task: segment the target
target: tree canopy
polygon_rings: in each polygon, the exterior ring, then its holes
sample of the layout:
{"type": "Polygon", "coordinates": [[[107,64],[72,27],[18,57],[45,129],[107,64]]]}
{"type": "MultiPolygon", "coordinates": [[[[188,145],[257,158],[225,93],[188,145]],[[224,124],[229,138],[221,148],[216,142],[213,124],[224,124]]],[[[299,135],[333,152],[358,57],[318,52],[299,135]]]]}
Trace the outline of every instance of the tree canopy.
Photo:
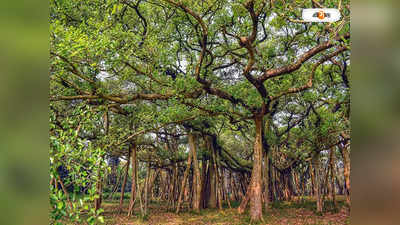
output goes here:
{"type": "MultiPolygon", "coordinates": [[[[262,204],[268,198],[288,197],[286,192],[270,194],[273,184],[265,178],[272,173],[264,170],[268,166],[282,174],[292,173],[305,174],[324,165],[328,168],[330,161],[334,168],[343,164],[346,190],[350,192],[350,183],[346,179],[349,168],[350,58],[350,9],[348,0],[307,1],[217,0],[102,0],[84,1],[50,0],[50,83],[51,199],[54,206],[53,219],[68,218],[74,221],[81,221],[80,210],[88,210],[91,216],[86,222],[103,221],[101,205],[105,176],[116,173],[108,159],[117,158],[127,162],[126,173],[132,163],[132,194],[148,189],[152,178],[161,187],[164,178],[176,183],[173,193],[183,192],[187,177],[181,181],[176,176],[186,173],[194,193],[193,209],[203,208],[207,201],[215,201],[202,192],[214,192],[218,203],[225,194],[206,187],[207,178],[221,186],[229,172],[244,185],[239,212],[243,213],[249,201],[251,220],[262,220],[262,204]],[[334,23],[308,23],[301,20],[301,8],[339,8],[342,19],[334,23]],[[60,167],[68,171],[68,179],[61,176],[60,167]],[[85,193],[85,197],[78,201],[77,193],[85,193]],[[73,186],[73,191],[56,185],[73,186]],[[139,186],[142,179],[147,183],[145,187],[139,186]],[[201,173],[214,174],[200,177],[201,173]]],[[[171,202],[183,199],[177,193],[171,202]]],[[[327,169],[326,177],[338,169],[327,169]]],[[[315,192],[322,194],[316,181],[315,192]]],[[[315,179],[324,180],[315,172],[315,179]]],[[[135,204],[135,197],[131,197],[131,205],[135,204]]],[[[296,180],[296,175],[286,179],[296,180]]],[[[281,180],[282,187],[289,187],[281,180]]]]}

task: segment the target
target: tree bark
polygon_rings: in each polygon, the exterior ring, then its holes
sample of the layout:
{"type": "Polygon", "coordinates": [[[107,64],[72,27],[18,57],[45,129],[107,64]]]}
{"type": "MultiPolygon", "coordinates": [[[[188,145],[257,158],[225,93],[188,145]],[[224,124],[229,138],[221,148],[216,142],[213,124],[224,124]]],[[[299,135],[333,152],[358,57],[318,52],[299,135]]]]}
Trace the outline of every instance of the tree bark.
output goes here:
{"type": "Polygon", "coordinates": [[[241,203],[238,208],[238,213],[241,214],[245,211],[247,205],[249,200],[250,200],[250,191],[251,191],[250,187],[249,187],[246,192],[242,199],[241,203]]]}
{"type": "Polygon", "coordinates": [[[265,211],[267,211],[269,206],[269,161],[268,154],[264,153],[264,167],[263,172],[264,176],[264,203],[265,211]]]}
{"type": "Polygon", "coordinates": [[[201,177],[202,183],[201,201],[201,208],[207,208],[208,202],[210,181],[209,178],[209,174],[208,169],[209,171],[208,164],[208,160],[205,158],[203,158],[202,163],[202,167],[201,171],[202,175],[201,177]]]}
{"type": "Polygon", "coordinates": [[[150,162],[147,162],[147,169],[145,181],[144,192],[144,215],[147,215],[148,211],[149,192],[149,184],[151,177],[150,162]]]}
{"type": "Polygon", "coordinates": [[[134,204],[136,196],[137,172],[137,147],[135,143],[133,143],[132,148],[132,155],[131,159],[132,167],[132,177],[131,182],[132,180],[131,191],[130,202],[128,212],[128,217],[130,217],[133,213],[134,204]]]}
{"type": "Polygon", "coordinates": [[[262,168],[262,154],[263,150],[262,143],[262,127],[263,115],[256,115],[254,121],[255,121],[256,133],[253,157],[254,157],[252,173],[250,183],[246,195],[238,209],[239,213],[243,213],[244,210],[247,204],[247,197],[250,201],[250,216],[252,221],[258,221],[262,220],[262,178],[261,174],[262,168]]]}
{"type": "MultiPolygon", "coordinates": [[[[95,211],[96,211],[101,208],[103,190],[102,179],[101,169],[99,167],[98,171],[98,180],[96,186],[96,193],[98,196],[99,197],[95,199],[95,211]]],[[[107,109],[104,113],[103,118],[104,134],[107,135],[108,135],[109,125],[109,119],[108,112],[107,109]]],[[[102,160],[104,160],[104,156],[103,155],[102,160]]],[[[98,166],[100,167],[101,165],[98,166]]]]}
{"type": "Polygon", "coordinates": [[[181,204],[182,204],[182,201],[185,189],[187,177],[188,177],[190,169],[192,162],[192,151],[190,148],[189,152],[187,164],[184,174],[181,187],[181,191],[179,195],[177,209],[176,208],[176,213],[179,213],[181,204]]]}
{"type": "Polygon", "coordinates": [[[129,170],[131,158],[131,154],[132,150],[131,147],[128,152],[128,156],[127,163],[125,170],[125,174],[124,179],[122,184],[120,200],[119,207],[119,213],[123,212],[122,211],[123,201],[124,199],[125,189],[127,181],[129,170]]]}
{"type": "Polygon", "coordinates": [[[211,156],[212,156],[210,163],[210,170],[209,168],[210,174],[210,195],[208,207],[211,208],[216,208],[217,204],[217,193],[218,181],[216,160],[215,151],[212,145],[211,140],[210,143],[211,156]]]}
{"type": "Polygon", "coordinates": [[[330,196],[332,201],[335,208],[337,208],[336,199],[335,181],[336,174],[335,169],[335,147],[332,147],[330,153],[330,186],[331,196],[330,196]]]}
{"type": "Polygon", "coordinates": [[[124,176],[124,169],[127,165],[125,164],[122,168],[120,172],[117,177],[117,181],[114,186],[112,190],[112,193],[109,195],[108,200],[112,200],[115,193],[116,192],[118,191],[118,187],[119,187],[124,176]]]}
{"type": "Polygon", "coordinates": [[[351,206],[350,193],[351,193],[350,190],[350,155],[349,150],[347,146],[346,146],[342,148],[341,147],[341,152],[343,159],[344,167],[343,174],[345,179],[346,193],[346,201],[349,207],[351,206]]]}
{"type": "Polygon", "coordinates": [[[216,182],[217,198],[218,206],[219,210],[222,210],[223,195],[222,186],[222,182],[221,177],[219,173],[219,167],[217,167],[215,173],[216,171],[216,182]]]}
{"type": "Polygon", "coordinates": [[[102,180],[101,171],[99,168],[97,172],[98,179],[96,185],[96,193],[98,196],[99,197],[95,198],[95,211],[99,210],[101,208],[102,198],[102,180]]]}
{"type": "Polygon", "coordinates": [[[317,211],[318,213],[322,213],[323,207],[323,203],[322,198],[320,178],[319,173],[319,169],[320,161],[319,152],[317,152],[314,156],[312,160],[313,160],[314,173],[315,181],[314,192],[316,200],[317,207],[317,211]]]}
{"type": "Polygon", "coordinates": [[[316,195],[315,190],[315,176],[314,169],[312,163],[312,161],[309,161],[309,171],[311,179],[311,193],[314,197],[316,195]]]}
{"type": "Polygon", "coordinates": [[[200,173],[199,166],[197,158],[197,152],[195,142],[195,138],[193,134],[191,133],[188,134],[190,148],[193,153],[194,174],[194,199],[193,209],[197,212],[201,211],[200,210],[201,190],[201,186],[200,173]]]}

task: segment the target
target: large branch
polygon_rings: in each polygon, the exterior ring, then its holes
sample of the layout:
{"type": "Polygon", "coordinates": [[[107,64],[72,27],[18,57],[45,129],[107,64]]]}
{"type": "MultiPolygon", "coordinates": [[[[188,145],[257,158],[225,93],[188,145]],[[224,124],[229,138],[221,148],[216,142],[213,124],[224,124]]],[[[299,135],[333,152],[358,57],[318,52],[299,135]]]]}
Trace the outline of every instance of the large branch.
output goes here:
{"type": "Polygon", "coordinates": [[[249,11],[252,21],[252,32],[250,36],[249,35],[249,40],[252,44],[255,40],[257,35],[258,27],[258,15],[254,10],[254,0],[249,0],[245,3],[244,4],[245,8],[249,11]]]}
{"type": "Polygon", "coordinates": [[[323,43],[313,48],[301,55],[297,61],[295,63],[285,66],[279,68],[266,70],[263,75],[256,79],[262,82],[263,82],[268,79],[275,77],[293,72],[299,69],[302,65],[305,62],[317,54],[323,51],[333,47],[335,46],[335,42],[344,39],[349,39],[350,37],[350,33],[348,33],[343,36],[337,36],[334,40],[330,40],[323,43]]]}
{"type": "MultiPolygon", "coordinates": [[[[118,103],[122,104],[126,104],[132,102],[136,100],[166,100],[176,95],[172,94],[174,93],[160,94],[152,94],[136,93],[138,94],[131,95],[127,95],[122,97],[121,95],[86,95],[64,96],[52,96],[50,97],[50,101],[70,100],[85,99],[104,99],[112,101],[118,103]]],[[[202,93],[201,89],[196,89],[193,91],[188,93],[184,93],[184,97],[187,98],[196,98],[202,93]]]]}
{"type": "Polygon", "coordinates": [[[283,96],[285,96],[289,94],[298,93],[303,91],[312,87],[315,74],[316,70],[318,67],[319,66],[330,59],[336,56],[340,53],[345,51],[349,49],[346,47],[342,47],[337,50],[326,56],[325,56],[318,61],[313,67],[307,83],[305,85],[295,88],[289,88],[288,90],[281,93],[275,96],[272,96],[268,97],[272,100],[275,100],[283,96]]]}

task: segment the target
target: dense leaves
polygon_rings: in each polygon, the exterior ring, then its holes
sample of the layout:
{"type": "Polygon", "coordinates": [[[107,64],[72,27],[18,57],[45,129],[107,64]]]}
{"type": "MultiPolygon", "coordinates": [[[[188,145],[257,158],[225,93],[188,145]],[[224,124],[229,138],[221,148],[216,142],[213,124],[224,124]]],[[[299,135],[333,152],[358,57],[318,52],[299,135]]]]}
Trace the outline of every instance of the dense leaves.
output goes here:
{"type": "Polygon", "coordinates": [[[254,122],[259,117],[262,121],[262,149],[280,171],[293,167],[304,174],[311,159],[331,149],[347,146],[349,129],[350,94],[349,1],[305,1],[183,0],[102,0],[84,1],[50,0],[50,141],[50,155],[52,220],[57,221],[65,219],[80,223],[83,213],[87,223],[102,222],[101,210],[96,210],[89,202],[100,198],[98,184],[111,172],[105,159],[112,156],[127,160],[131,147],[137,145],[139,164],[139,184],[148,175],[142,163],[171,172],[170,165],[181,165],[189,157],[187,133],[198,134],[198,159],[205,161],[213,157],[210,146],[216,149],[217,166],[239,173],[248,174],[266,159],[254,160],[258,134],[254,122]],[[326,7],[340,7],[342,20],[329,24],[301,22],[301,8],[320,7],[321,3],[326,7]],[[62,180],[57,171],[61,166],[69,172],[62,180]],[[205,140],[212,136],[212,145],[205,140]],[[70,190],[63,191],[61,183],[70,190]]]}

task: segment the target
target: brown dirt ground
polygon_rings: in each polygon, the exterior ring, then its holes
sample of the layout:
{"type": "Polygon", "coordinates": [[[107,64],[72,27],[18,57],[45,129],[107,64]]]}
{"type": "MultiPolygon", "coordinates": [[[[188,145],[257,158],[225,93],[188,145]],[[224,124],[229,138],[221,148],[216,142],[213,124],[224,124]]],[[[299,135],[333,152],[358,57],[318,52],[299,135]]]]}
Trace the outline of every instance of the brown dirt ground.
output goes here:
{"type": "MultiPolygon", "coordinates": [[[[105,210],[103,215],[106,220],[106,225],[132,225],[136,224],[149,225],[205,225],[213,224],[224,225],[237,225],[252,224],[247,211],[242,215],[238,214],[235,208],[230,209],[216,210],[207,209],[203,210],[199,213],[189,212],[185,207],[182,211],[182,213],[176,214],[167,209],[164,205],[160,205],[156,203],[152,203],[149,208],[149,217],[145,220],[141,219],[139,215],[140,209],[135,207],[135,215],[130,218],[126,217],[127,211],[127,207],[125,207],[122,214],[118,214],[117,211],[118,203],[105,203],[103,206],[105,210]]],[[[257,224],[270,225],[342,225],[349,224],[349,211],[347,207],[342,207],[337,213],[327,212],[320,216],[316,215],[312,210],[305,208],[300,208],[282,207],[280,208],[270,208],[268,213],[264,213],[264,221],[257,224]]]]}

